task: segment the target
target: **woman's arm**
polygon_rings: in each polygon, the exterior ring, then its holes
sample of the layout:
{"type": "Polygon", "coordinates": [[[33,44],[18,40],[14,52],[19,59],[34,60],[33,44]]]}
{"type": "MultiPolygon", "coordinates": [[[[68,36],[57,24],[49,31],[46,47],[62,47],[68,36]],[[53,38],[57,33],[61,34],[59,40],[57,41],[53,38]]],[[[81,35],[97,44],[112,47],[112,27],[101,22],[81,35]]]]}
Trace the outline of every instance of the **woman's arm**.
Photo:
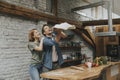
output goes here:
{"type": "Polygon", "coordinates": [[[43,39],[44,39],[43,37],[40,41],[40,42],[39,46],[37,46],[33,49],[37,51],[42,51],[43,49],[43,39]]]}

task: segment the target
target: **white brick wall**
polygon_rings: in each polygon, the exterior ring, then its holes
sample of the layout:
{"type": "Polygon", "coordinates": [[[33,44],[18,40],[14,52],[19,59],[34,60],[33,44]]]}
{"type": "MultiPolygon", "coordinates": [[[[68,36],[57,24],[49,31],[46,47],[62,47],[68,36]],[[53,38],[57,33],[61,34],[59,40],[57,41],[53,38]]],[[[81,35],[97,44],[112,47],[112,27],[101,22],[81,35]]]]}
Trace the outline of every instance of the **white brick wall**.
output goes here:
{"type": "Polygon", "coordinates": [[[46,10],[46,0],[36,0],[36,3],[35,0],[1,0],[12,4],[13,4],[24,7],[36,10],[40,10],[41,12],[45,12],[46,10]],[[36,8],[36,6],[37,6],[37,7],[36,8]]]}
{"type": "Polygon", "coordinates": [[[82,0],[71,0],[67,1],[63,0],[58,0],[58,16],[64,18],[72,20],[79,20],[80,17],[81,16],[74,13],[71,13],[71,8],[73,8],[77,6],[80,6],[80,2],[81,4],[82,0]]]}
{"type": "Polygon", "coordinates": [[[40,32],[42,30],[40,29],[42,25],[46,23],[45,21],[39,21],[39,24],[38,24],[35,22],[19,19],[17,18],[4,15],[0,15],[0,31],[1,29],[0,34],[1,38],[0,39],[0,79],[11,80],[29,80],[30,78],[29,79],[29,74],[28,69],[31,56],[31,55],[28,49],[27,50],[28,35],[28,31],[33,28],[35,28],[39,29],[40,32]]]}
{"type": "MultiPolygon", "coordinates": [[[[33,28],[37,28],[41,33],[41,29],[42,25],[46,23],[46,21],[39,21],[38,23],[36,22],[31,21],[17,18],[18,17],[11,17],[8,15],[6,15],[0,14],[0,79],[9,80],[29,80],[30,78],[28,68],[29,70],[29,66],[31,55],[28,49],[27,50],[28,35],[28,31],[32,29],[33,28]]],[[[34,0],[2,0],[9,3],[33,9],[35,9],[34,0]]],[[[39,10],[43,10],[46,9],[46,1],[44,0],[37,0],[41,3],[37,5],[39,10]],[[41,4],[43,5],[40,5],[41,4]]]]}

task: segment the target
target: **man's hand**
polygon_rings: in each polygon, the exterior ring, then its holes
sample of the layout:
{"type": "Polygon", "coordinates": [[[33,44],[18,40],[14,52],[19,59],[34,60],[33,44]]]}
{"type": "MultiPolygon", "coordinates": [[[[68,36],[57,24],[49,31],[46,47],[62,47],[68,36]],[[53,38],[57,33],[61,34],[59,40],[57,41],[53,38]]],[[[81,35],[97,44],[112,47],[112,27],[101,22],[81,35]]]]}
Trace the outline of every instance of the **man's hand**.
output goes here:
{"type": "Polygon", "coordinates": [[[54,31],[57,32],[55,40],[57,41],[55,42],[59,42],[61,38],[66,38],[68,36],[61,30],[63,29],[54,28],[54,31]]]}
{"type": "Polygon", "coordinates": [[[57,34],[60,34],[62,30],[63,29],[53,28],[53,31],[57,32],[57,34]]]}

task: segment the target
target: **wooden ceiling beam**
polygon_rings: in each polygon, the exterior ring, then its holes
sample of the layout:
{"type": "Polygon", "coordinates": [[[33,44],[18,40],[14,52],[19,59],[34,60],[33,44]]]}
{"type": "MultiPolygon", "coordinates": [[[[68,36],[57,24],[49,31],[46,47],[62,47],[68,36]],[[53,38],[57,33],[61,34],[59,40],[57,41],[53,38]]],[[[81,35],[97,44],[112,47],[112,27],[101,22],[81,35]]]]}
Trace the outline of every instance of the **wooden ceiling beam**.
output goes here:
{"type": "Polygon", "coordinates": [[[67,22],[69,23],[77,26],[77,28],[81,28],[81,23],[77,21],[70,20],[62,18],[57,17],[57,16],[44,13],[30,9],[18,6],[12,4],[2,1],[0,1],[0,12],[13,15],[16,16],[18,16],[30,19],[35,20],[44,20],[56,23],[67,22]]]}
{"type": "MultiPolygon", "coordinates": [[[[44,18],[42,19],[46,18],[45,19],[47,18],[48,20],[51,19],[52,19],[56,22],[54,19],[56,19],[56,17],[51,15],[43,14],[45,13],[40,12],[30,9],[25,8],[11,4],[10,4],[6,2],[0,1],[0,12],[1,12],[14,15],[25,17],[32,19],[38,20],[44,18]]],[[[51,21],[52,21],[53,20],[51,20],[51,21]]]]}
{"type": "MultiPolygon", "coordinates": [[[[85,26],[83,27],[88,26],[93,26],[104,25],[108,25],[108,20],[94,20],[90,21],[82,21],[82,26],[85,26]]],[[[120,18],[116,18],[118,19],[111,19],[113,20],[113,24],[120,24],[120,18]]]]}
{"type": "Polygon", "coordinates": [[[73,31],[83,38],[88,44],[94,48],[95,48],[95,47],[91,40],[83,33],[78,29],[74,29],[76,30],[71,30],[73,31]]]}
{"type": "Polygon", "coordinates": [[[105,1],[101,1],[96,3],[91,3],[91,4],[79,7],[72,8],[71,11],[76,11],[86,9],[94,7],[97,7],[105,4],[105,1]]]}

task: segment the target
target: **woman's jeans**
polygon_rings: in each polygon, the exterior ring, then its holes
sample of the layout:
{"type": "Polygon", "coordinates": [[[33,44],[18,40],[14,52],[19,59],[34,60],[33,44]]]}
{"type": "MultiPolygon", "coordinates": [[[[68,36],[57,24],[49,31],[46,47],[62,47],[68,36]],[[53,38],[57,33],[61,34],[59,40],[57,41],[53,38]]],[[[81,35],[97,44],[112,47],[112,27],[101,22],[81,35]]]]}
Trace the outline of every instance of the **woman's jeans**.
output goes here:
{"type": "Polygon", "coordinates": [[[31,75],[32,80],[41,80],[40,75],[40,74],[42,71],[42,64],[38,64],[34,65],[31,64],[29,67],[30,77],[31,75]]]}

